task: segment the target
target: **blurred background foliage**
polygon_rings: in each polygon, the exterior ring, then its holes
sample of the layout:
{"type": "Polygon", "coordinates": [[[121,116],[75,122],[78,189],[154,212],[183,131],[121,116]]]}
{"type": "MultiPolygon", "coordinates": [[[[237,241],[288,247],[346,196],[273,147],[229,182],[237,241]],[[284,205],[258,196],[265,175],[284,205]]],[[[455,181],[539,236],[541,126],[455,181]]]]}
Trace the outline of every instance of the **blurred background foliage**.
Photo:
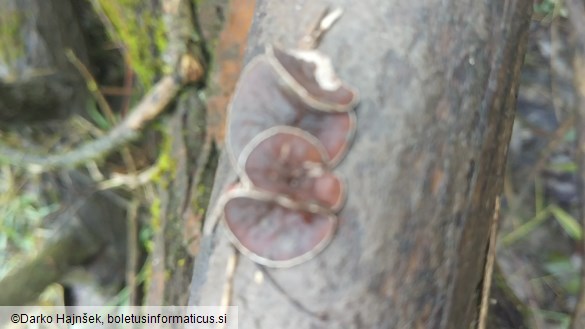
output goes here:
{"type": "Polygon", "coordinates": [[[568,13],[561,0],[542,0],[534,3],[534,15],[530,30],[528,49],[523,69],[514,129],[509,151],[507,171],[503,196],[504,204],[498,246],[498,261],[511,287],[518,296],[533,312],[538,328],[569,329],[570,317],[577,302],[582,263],[582,258],[580,245],[583,235],[578,209],[583,198],[579,195],[577,165],[575,161],[576,135],[574,124],[574,112],[576,104],[576,93],[573,83],[571,32],[567,17],[568,13]]]}

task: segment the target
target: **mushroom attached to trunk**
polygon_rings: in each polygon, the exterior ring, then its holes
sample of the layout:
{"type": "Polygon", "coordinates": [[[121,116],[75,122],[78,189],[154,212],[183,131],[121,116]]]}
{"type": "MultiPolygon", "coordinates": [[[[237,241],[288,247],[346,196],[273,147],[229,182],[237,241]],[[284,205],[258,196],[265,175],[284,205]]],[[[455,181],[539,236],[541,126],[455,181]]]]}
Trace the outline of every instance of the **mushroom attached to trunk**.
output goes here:
{"type": "Polygon", "coordinates": [[[312,204],[317,204],[334,212],[340,209],[344,201],[344,185],[339,177],[329,170],[327,166],[328,155],[318,140],[311,135],[298,128],[283,126],[276,126],[261,133],[248,144],[242,153],[241,163],[237,166],[243,170],[239,173],[241,179],[244,184],[252,185],[262,190],[287,197],[298,202],[312,204]]]}
{"type": "Polygon", "coordinates": [[[286,51],[276,47],[268,47],[267,52],[270,57],[274,59],[274,67],[284,79],[290,88],[308,105],[317,110],[328,112],[346,112],[354,108],[359,100],[357,91],[342,82],[335,74],[330,58],[316,50],[300,50],[286,51]]]}
{"type": "MultiPolygon", "coordinates": [[[[353,109],[357,101],[357,92],[346,88],[338,101],[336,92],[323,91],[319,93],[317,78],[307,78],[307,75],[293,74],[287,71],[287,67],[293,72],[298,72],[297,67],[303,68],[312,66],[293,56],[287,57],[283,55],[278,57],[268,47],[268,54],[257,56],[247,65],[241,75],[228,110],[227,147],[233,165],[238,165],[243,148],[256,136],[265,130],[276,125],[294,126],[306,131],[318,139],[328,154],[328,167],[335,167],[345,154],[353,137],[356,124],[356,118],[353,109]],[[325,113],[324,108],[336,109],[325,113]],[[299,61],[298,65],[293,65],[295,59],[299,61]]],[[[315,68],[314,73],[320,71],[315,68]]]]}
{"type": "Polygon", "coordinates": [[[298,208],[296,203],[281,196],[276,197],[270,193],[244,188],[235,189],[225,194],[224,211],[224,221],[227,227],[228,235],[239,251],[257,263],[273,267],[290,267],[306,261],[324,249],[330,241],[336,227],[337,218],[332,214],[325,212],[314,212],[298,208]]]}

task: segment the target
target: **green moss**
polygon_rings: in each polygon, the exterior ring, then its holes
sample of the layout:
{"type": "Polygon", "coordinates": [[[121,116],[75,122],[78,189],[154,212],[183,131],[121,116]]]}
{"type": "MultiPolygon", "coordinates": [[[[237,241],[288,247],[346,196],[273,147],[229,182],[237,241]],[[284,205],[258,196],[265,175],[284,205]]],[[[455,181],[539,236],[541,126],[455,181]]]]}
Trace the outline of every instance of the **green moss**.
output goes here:
{"type": "Polygon", "coordinates": [[[171,138],[166,132],[160,149],[160,153],[157,160],[157,173],[152,177],[151,181],[156,184],[164,188],[168,188],[171,182],[174,178],[176,174],[176,161],[172,154],[172,145],[171,138]]]}
{"type": "MultiPolygon", "coordinates": [[[[207,202],[205,201],[201,202],[200,198],[197,198],[195,206],[196,206],[197,214],[200,215],[204,215],[206,211],[207,202]]],[[[197,195],[201,197],[209,195],[208,190],[208,189],[205,184],[206,183],[200,183],[197,187],[197,195]]]]}
{"type": "Polygon", "coordinates": [[[175,165],[174,160],[168,152],[164,152],[164,149],[163,152],[159,155],[158,162],[159,174],[168,173],[172,171],[173,171],[175,165]]]}
{"type": "MultiPolygon", "coordinates": [[[[161,149],[160,154],[157,160],[157,173],[151,177],[151,183],[156,185],[163,189],[168,189],[176,174],[176,162],[171,153],[172,148],[171,139],[166,133],[160,148],[161,149]]],[[[150,208],[151,223],[150,227],[152,231],[157,231],[161,229],[161,216],[163,211],[160,199],[153,199],[150,208]]]]}
{"type": "Polygon", "coordinates": [[[99,0],[101,8],[112,24],[115,31],[111,31],[117,35],[115,36],[125,45],[130,63],[140,82],[146,87],[150,87],[153,83],[155,79],[163,70],[163,62],[159,55],[166,49],[165,31],[165,27],[160,17],[156,16],[157,8],[152,8],[151,3],[140,0],[121,0],[117,1],[105,0],[99,0]]]}
{"type": "Polygon", "coordinates": [[[145,296],[148,296],[149,291],[147,290],[150,288],[152,280],[152,271],[153,273],[152,266],[152,260],[147,261],[143,267],[143,268],[142,272],[144,285],[143,284],[144,289],[143,292],[145,296]]]}
{"type": "MultiPolygon", "coordinates": [[[[8,71],[15,70],[17,61],[25,56],[25,48],[21,34],[21,27],[23,20],[22,13],[15,10],[8,10],[0,12],[0,62],[2,66],[0,66],[0,73],[3,69],[8,71]],[[1,67],[5,65],[7,67],[1,67]]],[[[5,79],[10,78],[16,78],[16,76],[11,77],[9,73],[9,77],[2,77],[5,79]]]]}
{"type": "Polygon", "coordinates": [[[161,203],[160,199],[153,199],[151,205],[150,204],[151,223],[151,227],[154,231],[158,231],[156,230],[160,229],[161,223],[160,224],[161,216],[161,203]]]}

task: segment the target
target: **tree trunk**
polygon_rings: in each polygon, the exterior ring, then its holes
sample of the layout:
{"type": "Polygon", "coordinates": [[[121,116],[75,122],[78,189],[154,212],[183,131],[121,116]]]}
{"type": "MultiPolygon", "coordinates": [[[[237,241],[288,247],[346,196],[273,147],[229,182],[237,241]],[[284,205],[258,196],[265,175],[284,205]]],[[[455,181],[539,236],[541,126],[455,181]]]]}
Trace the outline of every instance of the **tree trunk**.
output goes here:
{"type": "MultiPolygon", "coordinates": [[[[236,267],[231,304],[239,306],[239,328],[470,328],[476,317],[488,238],[495,200],[501,190],[508,143],[512,129],[519,72],[522,63],[532,4],[529,0],[507,1],[432,1],[344,0],[335,3],[344,9],[344,14],[323,40],[319,49],[329,56],[341,78],[360,90],[361,102],[357,110],[358,121],[357,134],[347,156],[336,170],[346,181],[348,192],[347,203],[339,214],[339,227],[330,245],[314,259],[289,269],[263,269],[242,255],[236,267]],[[259,268],[265,279],[259,281],[259,268]]],[[[273,44],[293,48],[326,6],[326,1],[261,1],[257,3],[256,15],[249,42],[249,56],[263,52],[266,44],[273,44]]],[[[222,226],[210,240],[205,240],[195,267],[191,303],[202,305],[218,305],[226,282],[225,269],[231,248],[222,226]]],[[[212,204],[228,182],[233,170],[224,154],[219,167],[212,204]]]]}

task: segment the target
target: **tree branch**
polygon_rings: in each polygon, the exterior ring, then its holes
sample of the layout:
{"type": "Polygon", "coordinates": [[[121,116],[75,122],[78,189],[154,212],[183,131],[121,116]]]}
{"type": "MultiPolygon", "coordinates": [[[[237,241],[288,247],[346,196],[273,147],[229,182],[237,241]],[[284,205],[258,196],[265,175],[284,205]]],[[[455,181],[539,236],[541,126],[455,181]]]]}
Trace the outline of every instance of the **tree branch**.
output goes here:
{"type": "Polygon", "coordinates": [[[162,78],[142,100],[127,118],[103,137],[90,141],[75,149],[60,154],[40,155],[34,155],[0,143],[0,163],[5,163],[24,168],[31,172],[37,173],[49,171],[59,168],[71,168],[86,162],[102,158],[129,142],[138,138],[140,130],[149,122],[156,118],[174,98],[183,85],[178,79],[168,76],[162,78]]]}

